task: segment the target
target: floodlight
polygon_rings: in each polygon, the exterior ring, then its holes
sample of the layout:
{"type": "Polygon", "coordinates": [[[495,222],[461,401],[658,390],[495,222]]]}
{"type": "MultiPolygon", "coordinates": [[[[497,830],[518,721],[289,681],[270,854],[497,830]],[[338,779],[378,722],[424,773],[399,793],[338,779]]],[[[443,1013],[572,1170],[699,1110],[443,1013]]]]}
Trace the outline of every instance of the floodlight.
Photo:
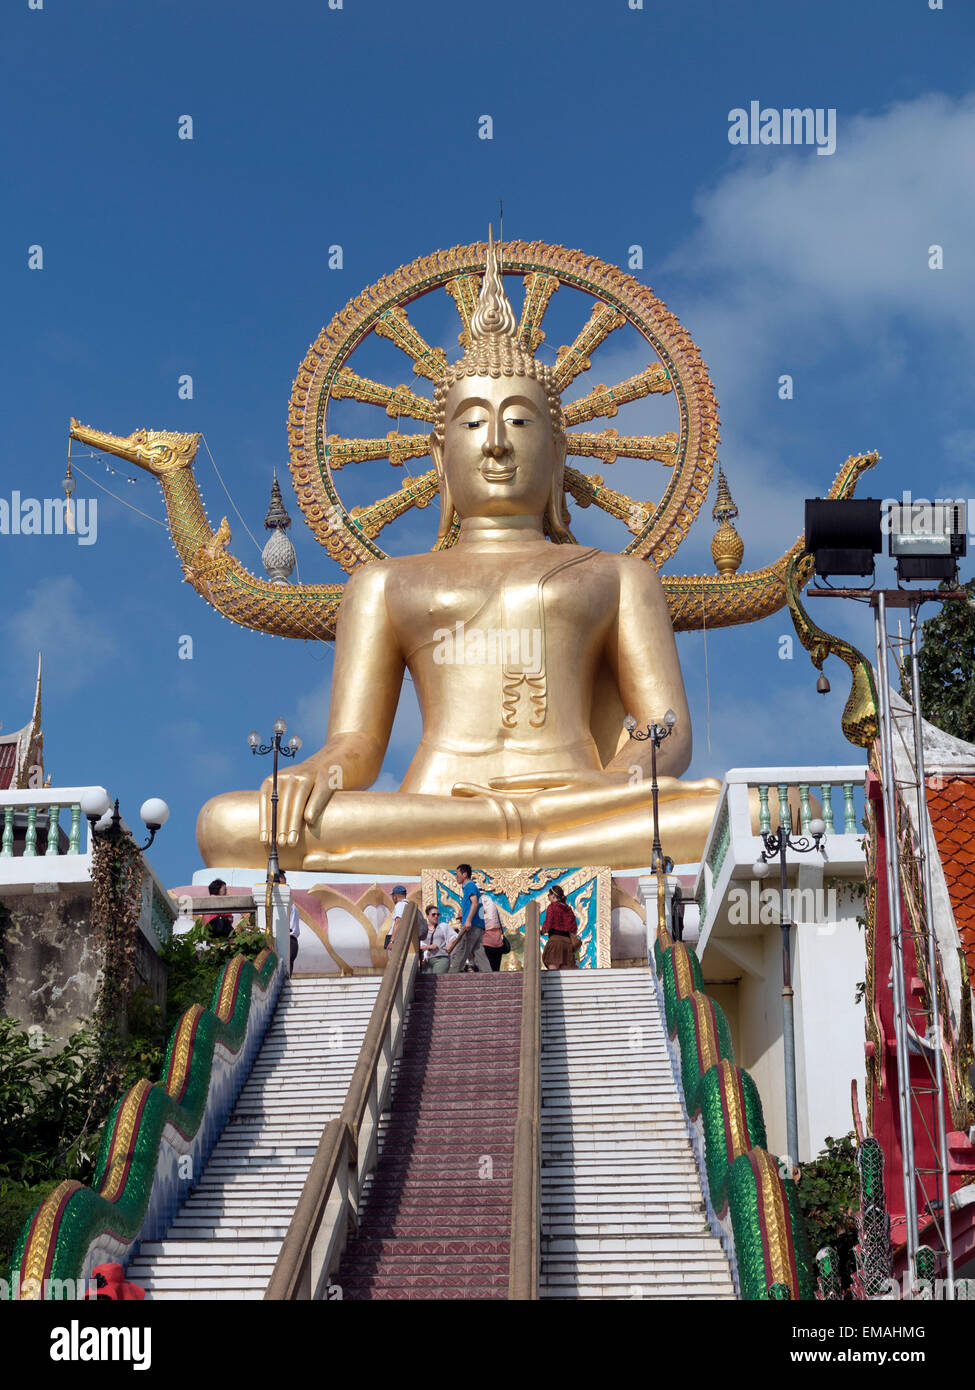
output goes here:
{"type": "Polygon", "coordinates": [[[886,520],[889,537],[889,554],[897,560],[897,576],[900,581],[923,580],[952,580],[956,579],[958,558],[966,554],[967,547],[965,502],[920,502],[894,503],[890,506],[886,520]]]}
{"type": "Polygon", "coordinates": [[[834,575],[872,576],[874,572],[874,555],[882,553],[881,500],[873,498],[838,500],[817,498],[805,500],[805,544],[807,552],[813,553],[815,573],[822,578],[834,575]]]}

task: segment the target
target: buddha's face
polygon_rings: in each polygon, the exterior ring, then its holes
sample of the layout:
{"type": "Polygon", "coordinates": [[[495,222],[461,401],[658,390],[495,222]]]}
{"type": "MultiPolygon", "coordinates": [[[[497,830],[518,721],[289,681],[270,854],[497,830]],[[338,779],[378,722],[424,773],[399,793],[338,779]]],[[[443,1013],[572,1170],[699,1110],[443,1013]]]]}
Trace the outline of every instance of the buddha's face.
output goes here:
{"type": "Polygon", "coordinates": [[[444,477],[459,517],[530,515],[542,516],[549,500],[555,471],[560,461],[545,391],[537,381],[524,377],[492,377],[466,376],[448,390],[446,400],[443,454],[434,442],[432,450],[435,464],[444,477]]]}

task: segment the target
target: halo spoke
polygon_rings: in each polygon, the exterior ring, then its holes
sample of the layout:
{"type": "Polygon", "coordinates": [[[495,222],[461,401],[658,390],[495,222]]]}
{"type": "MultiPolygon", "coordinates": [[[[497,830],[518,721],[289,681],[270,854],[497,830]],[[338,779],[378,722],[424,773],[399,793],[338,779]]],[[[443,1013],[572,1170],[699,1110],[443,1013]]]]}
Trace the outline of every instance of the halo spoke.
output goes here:
{"type": "Polygon", "coordinates": [[[360,402],[383,406],[391,418],[405,417],[432,423],[434,418],[433,403],[420,396],[403,384],[393,387],[359,375],[346,367],[342,367],[336,375],[329,393],[332,399],[352,398],[360,402]]]}
{"type": "Polygon", "coordinates": [[[477,305],[482,280],[481,276],[465,275],[446,281],[445,289],[454,300],[463,324],[463,331],[458,337],[458,341],[465,349],[470,343],[471,318],[477,305]]]}
{"type": "Polygon", "coordinates": [[[612,332],[626,323],[626,318],[622,313],[610,306],[597,301],[588,322],[571,345],[560,347],[554,371],[556,389],[561,393],[577,375],[591,366],[590,355],[612,332]]]}
{"type": "Polygon", "coordinates": [[[567,465],[564,476],[566,488],[580,506],[584,508],[594,504],[604,511],[622,521],[634,535],[639,534],[652,514],[653,508],[651,504],[637,502],[625,495],[606,486],[603,477],[598,474],[585,475],[567,465]]]}
{"type": "Polygon", "coordinates": [[[612,428],[597,433],[589,432],[568,433],[566,437],[568,454],[597,457],[610,464],[618,457],[624,457],[658,461],[667,465],[673,465],[677,459],[679,438],[676,432],[670,432],[657,436],[621,436],[612,428]]]}
{"type": "Polygon", "coordinates": [[[666,368],[659,364],[652,364],[643,371],[620,382],[610,388],[600,384],[591,393],[563,407],[566,425],[580,424],[596,418],[615,416],[619,406],[652,393],[666,393],[673,390],[673,384],[666,368]]]}
{"type": "Polygon", "coordinates": [[[435,381],[446,371],[446,356],[441,348],[432,348],[413,325],[402,307],[394,306],[381,314],[375,325],[375,332],[391,341],[411,358],[415,372],[435,381]]]}
{"type": "Polygon", "coordinates": [[[329,468],[334,471],[352,463],[386,459],[394,466],[400,466],[409,459],[423,457],[429,454],[429,434],[404,435],[392,430],[385,438],[345,438],[336,434],[327,436],[326,440],[329,468]]]}
{"type": "Polygon", "coordinates": [[[386,497],[368,505],[351,508],[349,514],[358,530],[370,539],[374,539],[384,527],[414,507],[424,508],[440,490],[436,470],[432,469],[416,478],[405,479],[400,489],[386,497]]]}
{"type": "Polygon", "coordinates": [[[559,279],[555,276],[540,272],[534,272],[524,277],[525,295],[519,329],[519,334],[533,355],[545,337],[540,325],[553,293],[559,289],[559,279]]]}

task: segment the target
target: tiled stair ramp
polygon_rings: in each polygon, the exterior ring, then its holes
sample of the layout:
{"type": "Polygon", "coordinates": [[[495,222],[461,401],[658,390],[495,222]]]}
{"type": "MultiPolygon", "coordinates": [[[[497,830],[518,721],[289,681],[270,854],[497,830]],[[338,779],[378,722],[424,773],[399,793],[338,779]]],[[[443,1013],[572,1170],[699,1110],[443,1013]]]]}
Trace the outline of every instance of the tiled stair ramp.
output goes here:
{"type": "Polygon", "coordinates": [[[244,1088],[199,1180],[162,1241],[144,1243],[128,1269],[128,1278],[144,1287],[152,1299],[261,1299],[325,1124],[341,1110],[380,983],[379,978],[292,978],[283,986],[277,1008],[244,1088]]]}
{"type": "Polygon", "coordinates": [[[727,1257],[709,1227],[699,1177],[669,1059],[650,968],[621,970],[544,972],[541,981],[541,1272],[539,1296],[546,1299],[733,1299],[734,1293],[727,1257]]]}
{"type": "Polygon", "coordinates": [[[335,1279],[344,1299],[506,1299],[509,1274],[512,1160],[518,1095],[522,978],[517,972],[488,975],[418,977],[406,1030],[404,1048],[393,1082],[391,1106],[382,1123],[379,1163],[364,1185],[362,1211],[358,1234],[350,1241],[335,1279]]]}

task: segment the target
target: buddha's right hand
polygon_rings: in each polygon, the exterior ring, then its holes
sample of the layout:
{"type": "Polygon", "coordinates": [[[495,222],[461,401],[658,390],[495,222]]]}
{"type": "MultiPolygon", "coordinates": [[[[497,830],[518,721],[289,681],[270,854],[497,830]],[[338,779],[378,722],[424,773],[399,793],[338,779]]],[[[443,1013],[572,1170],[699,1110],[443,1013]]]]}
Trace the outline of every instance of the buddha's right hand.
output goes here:
{"type": "MultiPolygon", "coordinates": [[[[311,824],[322,815],[337,786],[335,762],[322,763],[314,759],[309,759],[295,768],[278,772],[277,846],[296,846],[305,824],[311,824]]],[[[264,845],[270,845],[272,818],[271,800],[273,785],[272,778],[268,777],[261,785],[259,800],[260,841],[264,845]]]]}

